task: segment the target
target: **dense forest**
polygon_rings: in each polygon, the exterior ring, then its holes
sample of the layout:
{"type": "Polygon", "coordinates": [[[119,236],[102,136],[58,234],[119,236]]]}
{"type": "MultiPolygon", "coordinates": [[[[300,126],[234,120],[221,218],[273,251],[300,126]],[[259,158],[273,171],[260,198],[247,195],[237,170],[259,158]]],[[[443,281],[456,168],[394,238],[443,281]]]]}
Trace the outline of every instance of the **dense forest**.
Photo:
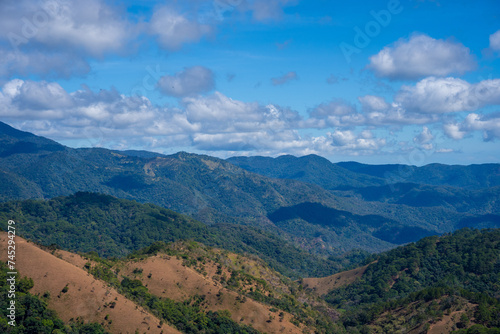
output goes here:
{"type": "Polygon", "coordinates": [[[208,245],[242,253],[254,254],[268,262],[273,268],[291,277],[308,276],[326,276],[360,262],[367,253],[357,251],[348,253],[341,257],[324,258],[307,253],[273,234],[249,226],[229,224],[216,224],[208,226],[189,217],[152,204],[141,204],[134,201],[119,199],[106,195],[80,192],[68,197],[60,197],[49,200],[37,200],[15,201],[0,204],[0,228],[6,229],[5,225],[8,219],[14,219],[18,224],[18,232],[24,237],[48,246],[52,244],[65,249],[80,252],[95,252],[104,257],[123,257],[132,251],[148,246],[156,241],[170,242],[180,240],[194,240],[208,245]]]}

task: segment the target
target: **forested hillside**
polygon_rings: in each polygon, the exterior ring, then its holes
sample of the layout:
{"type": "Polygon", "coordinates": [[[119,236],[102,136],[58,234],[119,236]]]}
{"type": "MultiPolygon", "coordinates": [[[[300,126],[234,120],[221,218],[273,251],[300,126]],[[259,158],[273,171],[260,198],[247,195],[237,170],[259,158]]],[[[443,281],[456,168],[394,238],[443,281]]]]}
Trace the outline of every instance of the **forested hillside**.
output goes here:
{"type": "Polygon", "coordinates": [[[141,151],[129,151],[121,152],[98,148],[86,149],[72,149],[45,138],[17,130],[3,123],[0,127],[0,201],[68,196],[80,191],[101,193],[145,203],[151,203],[189,216],[208,225],[225,224],[225,230],[247,230],[250,235],[255,228],[274,235],[276,240],[285,240],[303,252],[323,256],[339,256],[347,252],[358,250],[378,252],[430,235],[449,232],[462,227],[498,227],[499,203],[498,170],[496,165],[472,166],[452,166],[448,169],[442,166],[412,167],[405,174],[405,181],[385,178],[384,174],[406,171],[404,166],[372,166],[352,164],[334,164],[319,156],[266,158],[233,158],[228,161],[208,156],[181,152],[170,156],[141,151]],[[454,175],[451,179],[445,176],[447,169],[454,175]],[[462,184],[454,179],[462,177],[466,179],[462,184]]]}
{"type": "Polygon", "coordinates": [[[336,288],[325,295],[325,300],[336,308],[347,310],[341,319],[346,327],[354,327],[387,332],[429,329],[431,325],[437,323],[447,315],[456,314],[455,328],[463,328],[475,324],[490,328],[500,328],[500,229],[482,231],[464,229],[448,235],[428,237],[414,243],[374,256],[366,261],[372,262],[359,279],[350,284],[336,288]],[[387,313],[394,315],[388,319],[387,313]]]}
{"type": "MultiPolygon", "coordinates": [[[[341,283],[335,284],[324,297],[318,295],[300,280],[295,282],[270,269],[263,260],[205,246],[193,241],[157,242],[131,253],[125,258],[101,259],[95,252],[79,256],[49,247],[45,256],[25,254],[19,266],[35,256],[39,256],[39,268],[35,265],[29,267],[39,284],[48,284],[54,274],[44,261],[47,256],[76,265],[163,320],[167,324],[185,333],[203,332],[219,333],[222,327],[228,333],[280,332],[284,327],[294,333],[391,333],[395,332],[428,333],[498,333],[500,327],[500,229],[477,231],[466,229],[440,237],[433,236],[366,259],[367,266],[334,275],[341,283]]],[[[38,315],[35,320],[25,316],[23,324],[27,329],[50,325],[54,329],[69,330],[53,312],[44,310],[49,302],[60,308],[58,293],[68,299],[80,290],[77,283],[64,283],[72,278],[59,275],[60,286],[67,286],[62,292],[45,293],[43,298],[23,295],[34,285],[27,277],[19,283],[22,303],[29,301],[30,315],[38,315]]],[[[114,328],[106,310],[112,304],[106,303],[101,313],[103,327],[81,321],[70,324],[97,333],[114,328]]],[[[37,247],[24,246],[25,252],[33,252],[37,247]]],[[[37,291],[45,291],[43,286],[38,285],[37,291]]]]}
{"type": "Polygon", "coordinates": [[[151,204],[141,204],[134,201],[119,199],[106,195],[90,193],[78,193],[72,196],[55,198],[51,200],[36,200],[16,201],[0,204],[0,227],[6,230],[6,222],[13,218],[17,223],[17,231],[21,236],[48,246],[53,244],[68,250],[83,252],[95,252],[104,257],[120,257],[158,241],[169,242],[181,240],[192,240],[204,243],[209,246],[218,247],[233,251],[258,255],[277,270],[292,277],[305,276],[326,276],[362,259],[365,253],[354,252],[338,258],[325,259],[302,250],[276,235],[243,225],[225,224],[216,224],[208,226],[189,217],[151,204]]]}

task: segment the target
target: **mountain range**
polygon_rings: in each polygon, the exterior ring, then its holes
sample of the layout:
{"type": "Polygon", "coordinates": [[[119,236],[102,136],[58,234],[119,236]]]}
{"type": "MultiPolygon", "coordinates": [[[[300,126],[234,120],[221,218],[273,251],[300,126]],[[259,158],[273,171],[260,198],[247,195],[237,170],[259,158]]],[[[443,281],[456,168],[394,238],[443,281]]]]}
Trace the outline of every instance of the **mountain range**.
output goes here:
{"type": "MultiPolygon", "coordinates": [[[[500,164],[458,166],[434,164],[419,167],[403,165],[367,165],[354,162],[333,163],[319,156],[239,157],[224,159],[182,152],[170,156],[148,151],[121,151],[98,148],[71,148],[0,122],[0,230],[7,230],[7,220],[14,219],[21,249],[17,262],[22,276],[19,285],[20,308],[29,310],[21,320],[22,331],[117,333],[134,328],[143,332],[184,333],[349,333],[498,333],[500,313],[499,253],[500,249],[500,164]]],[[[0,329],[11,333],[2,307],[0,329]]],[[[7,236],[3,231],[1,260],[5,260],[7,236]]],[[[0,277],[7,277],[7,267],[1,263],[0,277]]],[[[8,291],[3,278],[0,291],[8,291]]]]}
{"type": "Polygon", "coordinates": [[[100,148],[69,148],[48,139],[15,129],[4,123],[0,123],[0,199],[4,201],[26,199],[47,199],[59,196],[69,196],[80,191],[106,194],[143,203],[150,203],[188,215],[208,225],[222,223],[243,225],[264,230],[309,253],[323,256],[338,255],[357,249],[371,252],[389,249],[397,245],[417,240],[424,236],[449,232],[462,227],[500,227],[500,164],[461,166],[450,166],[434,164],[420,167],[400,165],[367,165],[351,162],[334,163],[315,155],[301,157],[283,156],[275,158],[261,157],[237,157],[224,160],[213,157],[182,152],[168,156],[152,152],[138,151],[119,151],[100,148]]]}

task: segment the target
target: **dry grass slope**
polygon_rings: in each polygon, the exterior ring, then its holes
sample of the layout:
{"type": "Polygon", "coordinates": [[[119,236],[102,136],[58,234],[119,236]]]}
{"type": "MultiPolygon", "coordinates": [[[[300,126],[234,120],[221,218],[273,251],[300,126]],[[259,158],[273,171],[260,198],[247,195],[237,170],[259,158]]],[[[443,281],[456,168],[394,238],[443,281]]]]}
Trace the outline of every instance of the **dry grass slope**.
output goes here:
{"type": "Polygon", "coordinates": [[[217,265],[208,263],[204,266],[207,272],[206,277],[190,267],[183,266],[182,261],[173,256],[160,255],[139,261],[130,261],[124,265],[120,272],[133,278],[133,271],[137,269],[142,270],[142,274],[134,276],[142,281],[152,294],[162,297],[166,297],[178,301],[183,301],[190,297],[197,295],[205,295],[206,310],[218,311],[223,310],[229,310],[234,321],[252,326],[257,330],[267,333],[302,333],[302,329],[298,328],[290,322],[292,316],[286,313],[282,321],[279,321],[278,312],[271,312],[270,307],[248,298],[242,301],[237,292],[224,288],[221,283],[211,279],[215,274],[217,265]]]}
{"type": "Polygon", "coordinates": [[[305,289],[309,289],[313,292],[320,296],[324,296],[329,292],[340,287],[348,285],[352,283],[363,275],[369,265],[368,265],[354,269],[338,273],[331,276],[320,278],[304,278],[302,283],[305,289]]]}
{"type": "MultiPolygon", "coordinates": [[[[34,286],[31,293],[40,295],[50,291],[49,307],[57,312],[60,318],[65,321],[79,317],[86,322],[95,322],[102,323],[111,333],[133,333],[137,330],[141,333],[181,333],[175,329],[164,324],[160,326],[160,320],[142,308],[118,293],[115,289],[110,288],[106,283],[95,279],[88,273],[78,266],[87,262],[77,255],[66,252],[60,257],[71,259],[70,263],[52,254],[17,236],[16,241],[16,267],[22,276],[27,276],[33,278],[34,286]],[[66,293],[61,292],[67,285],[68,289],[66,293]]],[[[0,232],[0,260],[6,261],[7,236],[6,232],[0,232]]]]}

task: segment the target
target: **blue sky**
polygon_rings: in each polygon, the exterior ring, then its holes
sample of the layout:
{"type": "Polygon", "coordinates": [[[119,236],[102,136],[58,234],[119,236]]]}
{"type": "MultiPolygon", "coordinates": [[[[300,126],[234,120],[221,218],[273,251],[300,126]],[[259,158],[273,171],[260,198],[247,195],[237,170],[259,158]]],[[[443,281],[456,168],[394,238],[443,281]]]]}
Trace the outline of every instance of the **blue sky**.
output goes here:
{"type": "Polygon", "coordinates": [[[435,162],[461,164],[500,162],[500,3],[496,1],[442,1],[392,0],[388,1],[264,0],[108,1],[31,0],[13,1],[0,1],[0,120],[20,129],[51,138],[72,147],[103,147],[117,149],[143,149],[169,154],[180,150],[222,157],[245,155],[318,154],[335,161],[353,160],[368,163],[401,163],[421,165],[435,162]]]}

